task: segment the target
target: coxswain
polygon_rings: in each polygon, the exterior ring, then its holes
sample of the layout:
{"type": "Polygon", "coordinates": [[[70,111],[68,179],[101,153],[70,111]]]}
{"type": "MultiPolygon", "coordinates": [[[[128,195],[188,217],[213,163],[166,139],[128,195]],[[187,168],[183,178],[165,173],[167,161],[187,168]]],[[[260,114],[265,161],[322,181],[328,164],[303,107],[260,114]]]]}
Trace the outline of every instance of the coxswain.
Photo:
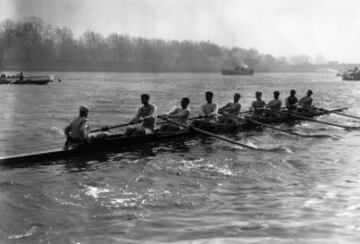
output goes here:
{"type": "Polygon", "coordinates": [[[270,101],[266,106],[266,108],[272,111],[279,111],[281,109],[282,103],[280,99],[279,101],[279,97],[280,93],[279,91],[275,91],[273,92],[274,100],[270,101]]]}
{"type": "Polygon", "coordinates": [[[291,110],[295,110],[297,107],[298,100],[295,95],[296,93],[295,89],[290,91],[290,95],[287,99],[286,97],[286,108],[291,111],[291,110]]]}
{"type": "Polygon", "coordinates": [[[67,143],[76,142],[87,142],[89,139],[90,130],[87,117],[88,117],[89,109],[87,106],[80,106],[79,111],[79,116],[74,119],[65,129],[64,132],[67,138],[67,143]]]}
{"type": "Polygon", "coordinates": [[[266,105],[266,103],[260,98],[262,97],[262,93],[258,91],[255,94],[256,100],[252,102],[251,107],[250,109],[252,110],[254,115],[262,115],[263,112],[266,105]]]}
{"type": "Polygon", "coordinates": [[[312,104],[313,100],[311,96],[313,94],[312,90],[308,90],[307,93],[308,94],[299,100],[299,104],[300,108],[306,110],[310,110],[312,108],[312,104]]]}
{"type": "Polygon", "coordinates": [[[207,91],[205,94],[205,98],[207,102],[207,103],[202,105],[200,109],[200,112],[201,116],[204,116],[203,122],[210,124],[216,124],[218,121],[217,112],[218,114],[218,105],[212,101],[213,97],[213,93],[211,91],[207,91]]]}
{"type": "Polygon", "coordinates": [[[152,104],[149,103],[150,99],[150,98],[149,94],[142,94],[141,97],[141,103],[144,105],[138,109],[138,111],[134,117],[130,122],[132,124],[136,124],[140,122],[141,119],[142,121],[141,125],[136,126],[131,128],[128,128],[125,133],[125,135],[139,135],[150,134],[154,132],[156,121],[156,106],[152,104]]]}
{"type": "Polygon", "coordinates": [[[234,102],[230,102],[226,104],[226,105],[219,109],[219,114],[223,114],[224,116],[220,118],[220,123],[227,123],[232,124],[237,123],[237,119],[233,117],[238,117],[240,113],[241,108],[241,104],[239,102],[241,96],[239,93],[235,93],[234,96],[234,102]],[[230,115],[231,116],[226,116],[226,115],[230,115]]]}
{"type": "Polygon", "coordinates": [[[181,105],[182,106],[175,109],[166,116],[166,118],[173,120],[179,123],[179,124],[176,124],[170,122],[167,124],[161,126],[160,131],[178,131],[182,129],[183,129],[181,125],[178,125],[181,124],[186,124],[190,114],[190,110],[189,110],[188,106],[190,102],[190,99],[186,97],[183,97],[180,103],[181,105]]]}

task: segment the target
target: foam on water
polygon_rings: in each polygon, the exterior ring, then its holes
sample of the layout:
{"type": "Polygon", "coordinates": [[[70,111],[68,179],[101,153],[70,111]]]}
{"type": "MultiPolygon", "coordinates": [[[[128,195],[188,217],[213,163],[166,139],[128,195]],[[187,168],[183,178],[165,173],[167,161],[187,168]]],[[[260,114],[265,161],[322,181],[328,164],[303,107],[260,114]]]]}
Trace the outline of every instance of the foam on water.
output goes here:
{"type": "Polygon", "coordinates": [[[99,198],[100,193],[101,194],[110,192],[111,191],[107,188],[100,188],[92,186],[85,186],[87,189],[85,193],[87,195],[92,197],[96,199],[99,198]]]}

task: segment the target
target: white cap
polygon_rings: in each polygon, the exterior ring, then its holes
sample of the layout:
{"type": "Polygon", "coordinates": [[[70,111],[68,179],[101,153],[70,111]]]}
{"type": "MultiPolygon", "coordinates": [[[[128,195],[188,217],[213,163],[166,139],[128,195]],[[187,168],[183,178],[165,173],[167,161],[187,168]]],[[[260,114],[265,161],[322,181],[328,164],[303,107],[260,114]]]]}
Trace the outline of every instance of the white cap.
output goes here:
{"type": "Polygon", "coordinates": [[[84,105],[80,106],[79,111],[80,112],[84,112],[88,113],[89,112],[89,108],[87,106],[84,105]]]}

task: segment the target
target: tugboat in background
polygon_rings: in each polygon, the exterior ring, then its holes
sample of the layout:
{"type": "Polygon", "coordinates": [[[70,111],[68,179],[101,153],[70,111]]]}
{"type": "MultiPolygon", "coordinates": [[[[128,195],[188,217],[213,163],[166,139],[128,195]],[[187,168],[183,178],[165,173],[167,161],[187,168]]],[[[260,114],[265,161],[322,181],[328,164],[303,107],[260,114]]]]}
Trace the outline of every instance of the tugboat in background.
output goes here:
{"type": "MultiPolygon", "coordinates": [[[[11,76],[6,76],[5,74],[1,74],[0,79],[0,84],[17,85],[24,85],[28,84],[37,85],[45,85],[49,83],[50,82],[54,81],[54,77],[53,75],[45,76],[32,76],[24,77],[23,73],[21,71],[19,74],[11,76]]],[[[60,81],[60,79],[57,80],[60,81]]]]}
{"type": "Polygon", "coordinates": [[[237,65],[234,69],[221,69],[222,74],[225,75],[252,75],[254,74],[254,70],[249,68],[237,65]]]}
{"type": "Polygon", "coordinates": [[[360,79],[360,71],[356,66],[353,70],[349,70],[344,72],[341,74],[337,74],[337,76],[341,76],[343,80],[350,80],[359,81],[360,79]]]}

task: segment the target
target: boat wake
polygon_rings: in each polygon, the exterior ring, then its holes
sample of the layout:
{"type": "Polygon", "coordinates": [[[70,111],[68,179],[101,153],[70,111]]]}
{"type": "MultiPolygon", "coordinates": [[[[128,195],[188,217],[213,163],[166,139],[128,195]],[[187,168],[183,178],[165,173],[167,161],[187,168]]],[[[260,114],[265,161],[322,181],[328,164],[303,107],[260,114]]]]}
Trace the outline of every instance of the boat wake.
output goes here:
{"type": "MultiPolygon", "coordinates": [[[[244,145],[246,145],[254,148],[254,150],[260,151],[277,152],[283,152],[292,153],[294,152],[290,149],[282,145],[273,145],[269,144],[265,145],[258,145],[251,142],[249,142],[244,145]]],[[[249,150],[245,148],[240,146],[234,146],[233,148],[241,150],[249,150]]]]}
{"type": "Polygon", "coordinates": [[[55,134],[64,136],[65,134],[64,135],[64,130],[61,128],[56,127],[52,127],[49,129],[50,133],[54,133],[55,134]]]}
{"type": "Polygon", "coordinates": [[[107,188],[98,188],[98,187],[83,185],[87,188],[87,192],[86,190],[85,194],[94,198],[95,199],[99,198],[100,193],[101,194],[110,192],[111,191],[107,188]]]}
{"type": "Polygon", "coordinates": [[[337,138],[331,135],[323,134],[305,134],[301,136],[304,136],[302,137],[311,138],[328,138],[337,139],[337,138]]]}
{"type": "Polygon", "coordinates": [[[262,146],[258,147],[258,150],[264,151],[275,152],[280,152],[293,153],[293,151],[288,148],[285,147],[281,145],[274,146],[268,145],[270,146],[262,146]]]}

